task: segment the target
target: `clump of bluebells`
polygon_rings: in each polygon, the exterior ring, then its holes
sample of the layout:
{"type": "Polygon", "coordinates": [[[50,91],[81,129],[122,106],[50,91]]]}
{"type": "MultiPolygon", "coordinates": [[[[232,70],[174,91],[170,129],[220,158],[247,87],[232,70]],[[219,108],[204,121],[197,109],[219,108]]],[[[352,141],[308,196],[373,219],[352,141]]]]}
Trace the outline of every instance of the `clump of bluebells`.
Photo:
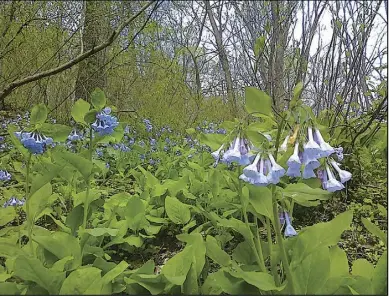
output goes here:
{"type": "Polygon", "coordinates": [[[99,133],[100,135],[101,136],[113,134],[114,129],[120,124],[115,116],[110,115],[111,111],[111,108],[107,107],[101,111],[101,112],[96,115],[96,120],[92,125],[92,127],[94,131],[99,133]]]}
{"type": "Polygon", "coordinates": [[[3,208],[5,208],[9,206],[17,207],[18,206],[22,206],[24,205],[26,201],[25,198],[21,199],[19,199],[15,197],[11,197],[10,199],[3,204],[3,208]]]}
{"type": "Polygon", "coordinates": [[[30,151],[30,153],[35,154],[43,154],[47,148],[47,147],[52,146],[54,145],[53,140],[51,137],[47,137],[37,132],[16,132],[15,134],[18,139],[20,140],[24,147],[30,151]]]}
{"type": "Polygon", "coordinates": [[[5,170],[6,171],[0,170],[0,181],[10,181],[11,179],[11,174],[10,174],[5,170]]]}

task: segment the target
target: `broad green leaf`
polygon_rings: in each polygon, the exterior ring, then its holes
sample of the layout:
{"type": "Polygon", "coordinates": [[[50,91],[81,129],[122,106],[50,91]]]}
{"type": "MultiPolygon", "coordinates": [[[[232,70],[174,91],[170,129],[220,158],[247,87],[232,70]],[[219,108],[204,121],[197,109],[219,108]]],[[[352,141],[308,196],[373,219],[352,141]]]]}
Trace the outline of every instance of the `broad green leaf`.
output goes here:
{"type": "Polygon", "coordinates": [[[59,175],[63,168],[63,166],[61,166],[54,164],[48,163],[46,164],[45,165],[45,169],[44,174],[40,174],[33,178],[32,178],[30,191],[30,195],[34,194],[36,191],[46,184],[59,175]]]}
{"type": "Polygon", "coordinates": [[[67,256],[63,258],[54,263],[52,267],[51,266],[51,270],[53,270],[61,272],[65,271],[70,269],[69,266],[72,260],[73,262],[74,258],[73,256],[67,256]]]}
{"type": "Polygon", "coordinates": [[[86,233],[87,233],[95,237],[104,236],[102,235],[116,236],[118,232],[118,229],[104,228],[95,228],[91,229],[86,229],[82,231],[86,233]]]}
{"type": "Polygon", "coordinates": [[[190,268],[182,287],[183,294],[186,295],[194,295],[199,294],[199,287],[198,280],[198,276],[196,272],[195,264],[192,261],[192,264],[190,264],[190,268]]]}
{"type": "Polygon", "coordinates": [[[193,263],[197,273],[198,278],[199,277],[204,267],[205,263],[206,246],[202,235],[198,233],[193,233],[189,234],[183,234],[177,235],[177,239],[179,239],[179,240],[187,243],[187,246],[192,246],[193,253],[193,257],[192,259],[194,263],[193,263]]]}
{"type": "Polygon", "coordinates": [[[273,221],[272,203],[272,194],[270,190],[266,187],[253,186],[249,185],[248,185],[250,196],[250,203],[253,207],[256,212],[267,217],[272,221],[273,221]]]}
{"type": "MultiPolygon", "coordinates": [[[[153,295],[157,295],[162,294],[164,290],[166,285],[166,281],[161,275],[149,274],[142,274],[134,273],[136,274],[132,275],[130,279],[124,278],[126,279],[124,279],[126,283],[131,283],[131,282],[139,284],[141,286],[147,290],[153,295]]],[[[154,266],[152,271],[153,273],[154,271],[154,266]]]]}
{"type": "Polygon", "coordinates": [[[199,142],[208,146],[213,150],[211,151],[215,151],[220,148],[220,147],[227,139],[228,138],[224,135],[220,134],[208,134],[202,133],[198,136],[199,142]]]}
{"type": "Polygon", "coordinates": [[[374,294],[379,295],[383,295],[388,292],[387,291],[388,276],[387,261],[387,251],[384,251],[384,252],[381,256],[374,270],[372,278],[372,285],[374,293],[374,294]]]}
{"type": "Polygon", "coordinates": [[[0,209],[0,226],[3,226],[14,220],[17,216],[16,212],[14,207],[9,207],[3,208],[2,206],[0,209]]]}
{"type": "Polygon", "coordinates": [[[300,98],[303,88],[303,83],[301,82],[299,82],[295,87],[293,90],[293,97],[290,103],[290,108],[292,108],[296,106],[300,98]]]}
{"type": "Polygon", "coordinates": [[[97,295],[101,293],[102,285],[101,270],[94,267],[86,267],[84,268],[80,268],[74,271],[67,277],[63,283],[59,293],[61,295],[74,295],[89,294],[93,294],[97,295]]]}
{"type": "Polygon", "coordinates": [[[65,272],[60,272],[49,269],[43,266],[42,262],[36,258],[29,257],[21,255],[16,258],[14,268],[14,275],[26,281],[31,281],[36,283],[41,287],[45,289],[51,294],[58,294],[61,285],[65,278],[65,272]]]}
{"type": "Polygon", "coordinates": [[[30,124],[34,125],[37,124],[41,124],[45,122],[46,121],[48,112],[46,107],[45,104],[36,104],[32,109],[30,119],[30,124]]]}
{"type": "Polygon", "coordinates": [[[253,255],[253,250],[248,241],[246,239],[246,241],[239,243],[233,252],[232,257],[235,261],[248,265],[254,264],[256,261],[254,253],[253,255]]]}
{"type": "Polygon", "coordinates": [[[372,234],[376,236],[387,246],[387,234],[381,230],[374,224],[370,221],[363,217],[361,219],[363,224],[372,234]]]}
{"type": "Polygon", "coordinates": [[[143,243],[143,239],[141,237],[133,235],[132,235],[123,239],[122,241],[126,243],[131,246],[134,246],[138,248],[142,247],[143,243]]]}
{"type": "Polygon", "coordinates": [[[305,206],[309,206],[316,205],[316,203],[313,204],[310,202],[314,202],[318,200],[328,200],[331,196],[332,193],[328,192],[319,188],[313,188],[303,183],[297,183],[295,184],[288,184],[283,190],[284,195],[293,199],[299,204],[305,206]]]}
{"type": "Polygon", "coordinates": [[[347,256],[344,250],[340,249],[337,245],[332,247],[331,247],[329,251],[330,253],[330,273],[331,277],[340,276],[349,276],[349,268],[347,256]]]}
{"type": "Polygon", "coordinates": [[[364,277],[368,279],[371,279],[373,275],[374,271],[374,266],[369,262],[365,259],[358,259],[354,261],[352,267],[352,274],[356,276],[360,276],[364,277]]]}
{"type": "Polygon", "coordinates": [[[278,287],[276,286],[273,278],[270,274],[263,272],[259,272],[251,271],[253,272],[238,270],[238,272],[234,272],[230,271],[230,274],[236,277],[242,278],[245,281],[251,285],[252,285],[263,291],[271,291],[273,290],[280,291],[284,289],[285,285],[278,287]]]}
{"type": "Polygon", "coordinates": [[[71,269],[75,269],[80,266],[82,262],[81,248],[78,239],[71,235],[63,232],[55,232],[48,236],[34,236],[32,239],[45,249],[54,255],[59,259],[62,259],[71,255],[74,259],[70,268],[71,269]]]}
{"type": "Polygon", "coordinates": [[[94,189],[90,189],[88,199],[88,201],[86,201],[86,195],[87,191],[86,190],[73,195],[73,206],[76,207],[79,205],[87,203],[88,205],[94,201],[100,198],[100,197],[102,193],[100,190],[94,189]]]}
{"type": "Polygon", "coordinates": [[[213,261],[222,266],[226,267],[230,265],[231,263],[231,259],[229,255],[223,250],[222,250],[217,241],[214,237],[208,235],[206,238],[206,253],[213,261]]]}
{"type": "Polygon", "coordinates": [[[246,87],[245,90],[245,107],[247,112],[254,115],[255,117],[255,113],[263,114],[272,117],[272,101],[269,95],[268,95],[264,92],[254,87],[246,87]]]}
{"type": "Polygon", "coordinates": [[[121,261],[121,262],[103,276],[101,280],[103,286],[111,282],[117,277],[123,273],[128,267],[129,265],[127,262],[123,261],[121,261]]]}
{"type": "MultiPolygon", "coordinates": [[[[85,114],[84,119],[84,120],[88,125],[94,123],[96,121],[96,117],[98,113],[95,109],[92,109],[85,114]]],[[[97,137],[95,139],[96,142],[93,143],[95,143],[99,141],[100,139],[100,137],[96,133],[97,137]]]]}
{"type": "Polygon", "coordinates": [[[52,187],[50,183],[47,183],[39,189],[34,192],[27,200],[28,208],[29,209],[28,213],[28,217],[31,221],[35,221],[36,217],[44,210],[52,193],[52,187]]]}
{"type": "Polygon", "coordinates": [[[128,223],[128,227],[134,231],[137,231],[147,226],[150,223],[146,220],[145,213],[145,206],[141,199],[137,196],[132,196],[129,200],[125,209],[125,216],[128,223]]]}
{"type": "Polygon", "coordinates": [[[72,108],[71,113],[72,116],[74,120],[78,123],[80,123],[86,125],[84,118],[86,114],[89,110],[90,108],[90,104],[84,100],[82,99],[80,99],[76,101],[72,108]]]}
{"type": "Polygon", "coordinates": [[[80,172],[84,179],[87,180],[91,174],[93,166],[93,163],[89,160],[79,155],[72,153],[63,151],[57,153],[58,156],[64,159],[76,169],[80,172]]]}
{"type": "Polygon", "coordinates": [[[171,219],[173,223],[178,224],[184,224],[188,223],[191,217],[189,207],[185,204],[184,204],[174,197],[167,196],[165,200],[165,209],[168,216],[171,219]]]}
{"type": "Polygon", "coordinates": [[[104,93],[100,88],[96,88],[91,94],[91,102],[94,107],[98,110],[100,110],[104,108],[106,104],[106,98],[104,93]]]}
{"type": "Polygon", "coordinates": [[[328,246],[324,246],[317,249],[304,258],[300,264],[296,265],[292,269],[292,273],[294,278],[297,282],[300,289],[297,293],[304,295],[313,295],[317,293],[326,283],[330,274],[330,258],[328,246]]]}
{"type": "Polygon", "coordinates": [[[20,295],[21,292],[18,286],[15,282],[3,282],[1,283],[0,284],[0,295],[20,295]]]}
{"type": "Polygon", "coordinates": [[[266,37],[265,36],[261,36],[257,38],[254,45],[254,53],[257,60],[262,53],[263,51],[264,50],[266,37]]]}
{"type": "Polygon", "coordinates": [[[67,137],[68,137],[72,130],[72,128],[68,126],[59,124],[43,123],[40,129],[41,132],[46,136],[50,137],[56,142],[62,142],[66,141],[67,137]]]}
{"type": "Polygon", "coordinates": [[[339,215],[329,222],[315,224],[315,225],[304,228],[299,234],[296,239],[295,244],[293,248],[293,255],[291,265],[293,269],[295,265],[300,265],[303,259],[313,252],[316,252],[319,247],[326,246],[331,246],[336,245],[340,238],[344,230],[349,229],[352,219],[352,211],[347,211],[339,215]]]}
{"type": "Polygon", "coordinates": [[[184,250],[169,259],[162,269],[161,274],[165,276],[170,282],[176,285],[182,285],[185,281],[187,275],[191,266],[192,259],[193,255],[193,246],[185,246],[184,250]]]}

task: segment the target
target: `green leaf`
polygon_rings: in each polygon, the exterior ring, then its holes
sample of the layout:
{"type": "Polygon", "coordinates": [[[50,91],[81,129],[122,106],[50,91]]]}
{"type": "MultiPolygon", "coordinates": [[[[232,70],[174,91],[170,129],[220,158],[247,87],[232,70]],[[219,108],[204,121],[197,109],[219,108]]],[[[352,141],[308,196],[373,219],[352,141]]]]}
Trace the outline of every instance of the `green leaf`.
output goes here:
{"type": "Polygon", "coordinates": [[[39,189],[34,192],[27,200],[28,207],[28,211],[27,215],[31,222],[35,221],[36,217],[43,211],[48,203],[49,199],[52,194],[52,187],[50,183],[47,183],[39,189]]]}
{"type": "Polygon", "coordinates": [[[369,262],[365,259],[358,259],[353,262],[352,270],[352,274],[357,276],[361,276],[367,278],[367,279],[371,279],[373,275],[374,271],[374,266],[369,262]]]}
{"type": "Polygon", "coordinates": [[[58,176],[64,167],[62,166],[57,165],[49,163],[48,162],[45,166],[44,174],[35,176],[36,177],[32,178],[30,191],[30,195],[34,194],[34,193],[48,183],[53,179],[58,176]]]}
{"type": "Polygon", "coordinates": [[[80,99],[76,101],[72,108],[71,113],[72,116],[74,120],[78,123],[80,123],[86,125],[86,123],[84,119],[85,115],[86,115],[90,108],[90,104],[84,100],[82,99],[80,99]]]}
{"type": "Polygon", "coordinates": [[[96,237],[109,235],[110,236],[116,236],[118,232],[118,229],[106,228],[94,228],[92,229],[86,229],[82,231],[96,237]]]}
{"type": "Polygon", "coordinates": [[[142,200],[137,196],[132,196],[129,200],[125,209],[125,216],[128,223],[128,227],[134,231],[137,231],[144,228],[145,227],[149,224],[145,216],[145,211],[146,209],[144,204],[142,200]]]}
{"type": "Polygon", "coordinates": [[[214,151],[220,148],[220,146],[225,142],[223,141],[227,140],[226,136],[221,134],[208,134],[202,133],[198,136],[199,142],[208,146],[214,151]]]}
{"type": "Polygon", "coordinates": [[[248,185],[250,196],[250,203],[253,207],[256,212],[267,217],[272,221],[273,221],[272,203],[272,195],[271,191],[267,188],[263,187],[248,185]]]}
{"type": "Polygon", "coordinates": [[[376,236],[387,246],[387,235],[374,224],[365,218],[363,217],[362,216],[361,220],[364,225],[372,234],[376,236]]]}
{"type": "Polygon", "coordinates": [[[206,238],[206,255],[209,257],[218,264],[226,267],[230,265],[231,263],[231,259],[229,255],[223,250],[220,247],[217,241],[214,237],[208,235],[206,238]]]}
{"type": "Polygon", "coordinates": [[[265,45],[265,36],[261,36],[257,38],[254,45],[254,53],[257,60],[262,53],[264,49],[265,45]]]}
{"type": "Polygon", "coordinates": [[[59,124],[43,123],[40,129],[41,132],[46,136],[50,137],[56,142],[62,142],[66,141],[67,137],[68,137],[72,130],[72,128],[68,126],[59,124]]]}
{"type": "Polygon", "coordinates": [[[58,272],[44,267],[42,263],[39,259],[25,256],[21,255],[16,258],[14,268],[14,275],[26,281],[31,281],[36,283],[41,287],[45,289],[51,294],[58,294],[60,287],[65,278],[65,272],[58,272]]]}
{"type": "Polygon", "coordinates": [[[193,253],[193,257],[192,259],[198,276],[200,275],[202,270],[203,270],[205,264],[205,260],[206,248],[203,238],[203,236],[199,233],[193,233],[189,234],[183,234],[177,235],[177,239],[181,241],[185,242],[189,245],[186,246],[192,246],[193,253]]]}
{"type": "Polygon", "coordinates": [[[79,155],[73,153],[67,152],[61,151],[63,152],[57,152],[56,155],[61,158],[65,160],[81,173],[81,174],[85,180],[87,180],[91,174],[93,166],[93,163],[89,160],[79,155]]]}
{"type": "Polygon", "coordinates": [[[325,285],[327,281],[330,274],[330,259],[329,250],[327,246],[322,246],[317,249],[313,252],[306,256],[300,264],[296,265],[292,268],[292,272],[294,275],[294,279],[297,280],[300,291],[296,291],[297,294],[306,295],[313,295],[325,285]]]}
{"type": "Polygon", "coordinates": [[[290,103],[290,108],[292,108],[296,106],[301,95],[303,88],[303,83],[301,82],[299,82],[295,87],[293,90],[293,97],[290,103]]]}
{"type": "Polygon", "coordinates": [[[14,207],[7,207],[5,208],[1,207],[0,210],[0,226],[3,226],[14,220],[17,216],[16,212],[14,207]]]}
{"type": "Polygon", "coordinates": [[[349,229],[352,219],[352,211],[347,211],[339,215],[329,222],[315,224],[315,225],[304,228],[299,234],[293,248],[293,255],[291,265],[294,269],[294,266],[301,264],[302,260],[310,254],[317,251],[319,247],[326,246],[331,246],[336,245],[340,238],[344,230],[349,229]]]}
{"type": "Polygon", "coordinates": [[[81,268],[74,271],[67,277],[63,283],[61,288],[59,294],[64,295],[72,295],[89,294],[93,294],[97,295],[101,293],[102,285],[101,270],[97,268],[93,267],[84,267],[86,268],[81,268]]]}
{"type": "Polygon", "coordinates": [[[344,250],[343,250],[336,245],[330,248],[330,274],[332,277],[337,276],[349,276],[349,268],[347,256],[344,250]]]}
{"type": "Polygon", "coordinates": [[[245,90],[245,102],[246,100],[245,107],[247,112],[254,115],[255,117],[255,113],[263,114],[272,117],[272,101],[270,97],[264,92],[254,87],[246,87],[245,90]]]}
{"type": "Polygon", "coordinates": [[[28,150],[22,145],[20,140],[15,136],[15,132],[17,132],[20,130],[14,125],[9,125],[8,127],[8,131],[10,139],[12,143],[18,150],[23,156],[26,160],[27,159],[29,154],[30,154],[28,150]]]}
{"type": "Polygon", "coordinates": [[[174,197],[167,196],[165,200],[165,209],[168,216],[171,219],[173,223],[178,224],[184,224],[188,223],[191,217],[189,207],[185,204],[184,204],[174,197]]]}
{"type": "Polygon", "coordinates": [[[91,94],[91,102],[94,107],[98,110],[100,110],[104,108],[106,104],[106,98],[104,93],[100,88],[96,88],[91,94]]]}
{"type": "Polygon", "coordinates": [[[47,118],[48,110],[47,112],[47,107],[43,104],[37,104],[39,105],[35,105],[32,109],[30,119],[30,124],[34,125],[39,124],[41,124],[45,122],[47,118]]]}
{"type": "Polygon", "coordinates": [[[102,278],[102,284],[103,286],[108,284],[111,282],[120,275],[127,269],[129,265],[127,262],[123,261],[122,261],[112,269],[105,274],[102,278]]]}
{"type": "Polygon", "coordinates": [[[190,268],[182,287],[183,294],[186,295],[194,295],[199,294],[199,287],[198,280],[196,272],[195,264],[192,261],[192,264],[190,264],[190,268]]]}
{"type": "Polygon", "coordinates": [[[0,283],[0,295],[20,295],[21,291],[19,290],[18,285],[14,282],[4,282],[0,283]]]}
{"type": "Polygon", "coordinates": [[[298,183],[294,184],[288,184],[283,190],[284,195],[293,199],[299,204],[305,206],[309,206],[316,205],[315,201],[320,200],[327,200],[331,197],[332,193],[326,191],[319,188],[313,188],[303,183],[298,183]]]}
{"type": "Polygon", "coordinates": [[[97,110],[93,109],[89,111],[85,114],[84,119],[84,120],[87,124],[91,124],[95,122],[96,121],[96,117],[98,113],[97,110]]]}
{"type": "Polygon", "coordinates": [[[162,269],[161,274],[165,276],[167,280],[176,285],[182,285],[185,281],[187,275],[191,266],[190,262],[192,262],[193,251],[192,246],[186,246],[183,251],[177,254],[167,261],[167,262],[162,269]]]}
{"type": "Polygon", "coordinates": [[[246,265],[250,265],[256,262],[255,255],[253,254],[253,250],[248,241],[246,239],[246,241],[239,243],[233,252],[232,257],[236,262],[242,263],[246,265]]]}
{"type": "Polygon", "coordinates": [[[283,290],[285,287],[285,283],[283,286],[279,287],[276,286],[273,278],[270,274],[263,272],[259,272],[251,271],[253,272],[238,270],[238,272],[230,272],[232,271],[228,272],[235,277],[239,277],[243,279],[243,280],[251,285],[252,285],[263,291],[270,291],[274,290],[279,291],[283,290]]]}
{"type": "Polygon", "coordinates": [[[374,270],[372,278],[372,285],[374,292],[375,295],[383,295],[388,292],[387,291],[388,276],[387,261],[387,251],[385,251],[381,256],[374,270]]]}
{"type": "Polygon", "coordinates": [[[54,255],[59,259],[62,259],[71,255],[74,259],[70,267],[70,271],[71,270],[75,269],[81,265],[82,261],[81,248],[78,239],[69,234],[62,232],[55,232],[48,236],[33,236],[33,240],[45,249],[54,255]]]}

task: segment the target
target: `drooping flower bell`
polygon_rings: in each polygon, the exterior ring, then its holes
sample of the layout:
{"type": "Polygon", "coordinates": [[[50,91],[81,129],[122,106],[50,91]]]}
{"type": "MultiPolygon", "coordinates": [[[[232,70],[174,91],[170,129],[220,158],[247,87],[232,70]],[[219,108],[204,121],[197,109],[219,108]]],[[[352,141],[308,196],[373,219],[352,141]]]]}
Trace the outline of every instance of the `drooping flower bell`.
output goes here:
{"type": "Polygon", "coordinates": [[[290,177],[300,177],[301,175],[300,169],[301,165],[301,162],[298,151],[299,146],[299,142],[296,142],[295,144],[294,151],[293,155],[289,158],[287,162],[288,168],[286,175],[290,177]]]}
{"type": "Polygon", "coordinates": [[[328,143],[324,141],[324,140],[319,130],[317,129],[315,129],[315,133],[314,135],[316,139],[316,141],[319,145],[321,150],[320,155],[322,157],[327,157],[331,155],[331,154],[335,152],[334,148],[328,143]]]}
{"type": "Polygon", "coordinates": [[[96,115],[96,120],[92,125],[93,130],[94,130],[100,134],[100,136],[108,135],[112,134],[114,130],[119,124],[116,117],[108,114],[112,113],[111,112],[111,109],[109,107],[105,107],[101,112],[96,115]]]}
{"type": "Polygon", "coordinates": [[[287,151],[287,147],[288,141],[290,137],[288,134],[279,148],[280,153],[281,152],[285,152],[287,151]]]}
{"type": "Polygon", "coordinates": [[[47,137],[38,133],[32,132],[22,132],[24,133],[14,134],[18,137],[20,137],[20,140],[24,147],[30,151],[30,153],[35,154],[43,154],[47,146],[52,145],[53,145],[53,139],[49,137],[47,137]]]}
{"type": "Polygon", "coordinates": [[[312,158],[319,158],[321,155],[321,149],[318,143],[315,142],[313,138],[312,129],[311,127],[308,127],[308,139],[307,143],[304,144],[304,153],[306,153],[307,157],[312,158]]]}
{"type": "Polygon", "coordinates": [[[284,212],[285,219],[286,225],[284,233],[285,237],[287,237],[296,236],[297,234],[296,230],[294,228],[291,224],[290,219],[287,212],[284,212]]]}
{"type": "Polygon", "coordinates": [[[76,130],[72,130],[74,131],[68,136],[68,140],[73,141],[77,141],[81,139],[82,137],[81,135],[77,134],[76,130]]]}
{"type": "Polygon", "coordinates": [[[211,153],[212,157],[217,161],[220,159],[220,154],[223,149],[224,145],[225,144],[221,145],[219,149],[211,153]]]}
{"type": "Polygon", "coordinates": [[[330,192],[333,192],[344,189],[345,188],[342,183],[335,179],[335,178],[330,169],[328,165],[326,163],[326,170],[328,179],[326,183],[326,190],[330,192]]]}
{"type": "Polygon", "coordinates": [[[230,147],[223,155],[223,161],[228,163],[231,162],[236,162],[241,165],[247,165],[250,163],[249,154],[251,147],[250,143],[244,139],[243,139],[238,136],[237,136],[233,143],[231,143],[230,147]]]}
{"type": "Polygon", "coordinates": [[[6,171],[0,170],[0,181],[10,181],[11,179],[11,174],[10,174],[5,170],[6,171]]]}
{"type": "Polygon", "coordinates": [[[353,175],[349,172],[345,170],[340,169],[339,164],[334,161],[335,160],[330,160],[331,165],[333,166],[338,173],[341,180],[341,183],[344,183],[350,180],[352,176],[353,175]]]}

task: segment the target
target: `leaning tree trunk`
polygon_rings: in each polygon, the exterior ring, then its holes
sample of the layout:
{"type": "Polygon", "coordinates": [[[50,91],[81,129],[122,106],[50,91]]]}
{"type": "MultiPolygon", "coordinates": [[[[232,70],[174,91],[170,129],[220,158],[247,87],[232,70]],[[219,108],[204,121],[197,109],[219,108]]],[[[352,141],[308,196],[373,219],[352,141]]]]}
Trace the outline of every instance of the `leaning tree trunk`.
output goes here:
{"type": "MultiPolygon", "coordinates": [[[[107,11],[110,5],[106,2],[94,1],[84,1],[84,11],[85,15],[84,20],[84,29],[83,29],[81,50],[86,51],[91,49],[105,40],[109,33],[109,19],[107,15],[107,11]]],[[[103,68],[107,60],[106,55],[106,49],[103,50],[88,58],[80,63],[75,88],[75,98],[77,99],[81,98],[85,100],[89,101],[90,93],[97,87],[104,89],[106,86],[106,76],[103,68]]]]}

